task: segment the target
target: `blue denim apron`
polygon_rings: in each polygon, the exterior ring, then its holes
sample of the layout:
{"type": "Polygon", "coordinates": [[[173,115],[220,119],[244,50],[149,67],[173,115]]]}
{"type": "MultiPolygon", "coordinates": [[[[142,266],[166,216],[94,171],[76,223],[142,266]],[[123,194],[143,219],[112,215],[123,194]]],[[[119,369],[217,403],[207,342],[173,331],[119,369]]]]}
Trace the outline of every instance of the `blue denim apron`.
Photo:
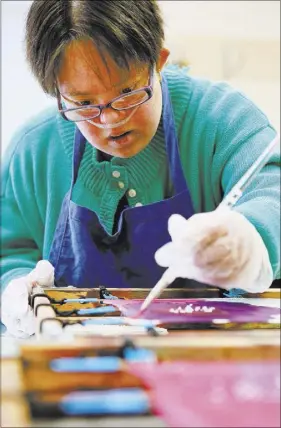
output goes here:
{"type": "Polygon", "coordinates": [[[163,106],[163,126],[170,173],[173,182],[175,195],[170,198],[149,205],[124,209],[120,216],[117,232],[112,235],[107,233],[95,212],[76,204],[71,200],[72,190],[77,178],[79,167],[85,147],[85,139],[78,129],[76,132],[73,159],[73,175],[70,189],[64,199],[51,250],[49,260],[55,266],[55,277],[57,285],[72,285],[78,287],[92,288],[101,285],[111,288],[152,288],[165,270],[156,264],[154,257],[156,250],[169,241],[170,237],[167,228],[169,218],[173,213],[177,213],[188,219],[194,214],[191,198],[185,179],[180,159],[177,137],[173,113],[166,80],[163,75],[162,84],[163,106]]]}

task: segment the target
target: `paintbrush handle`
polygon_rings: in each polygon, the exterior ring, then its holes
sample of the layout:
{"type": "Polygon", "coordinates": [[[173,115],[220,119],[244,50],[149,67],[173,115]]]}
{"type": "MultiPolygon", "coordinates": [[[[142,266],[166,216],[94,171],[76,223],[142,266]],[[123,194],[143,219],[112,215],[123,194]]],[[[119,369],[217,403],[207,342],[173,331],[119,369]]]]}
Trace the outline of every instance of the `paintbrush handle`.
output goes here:
{"type": "Polygon", "coordinates": [[[145,299],[141,307],[140,312],[140,313],[144,311],[154,299],[158,297],[164,289],[168,287],[176,278],[176,276],[172,273],[171,269],[168,268],[163,274],[159,281],[156,284],[151,290],[147,297],[145,299]]]}

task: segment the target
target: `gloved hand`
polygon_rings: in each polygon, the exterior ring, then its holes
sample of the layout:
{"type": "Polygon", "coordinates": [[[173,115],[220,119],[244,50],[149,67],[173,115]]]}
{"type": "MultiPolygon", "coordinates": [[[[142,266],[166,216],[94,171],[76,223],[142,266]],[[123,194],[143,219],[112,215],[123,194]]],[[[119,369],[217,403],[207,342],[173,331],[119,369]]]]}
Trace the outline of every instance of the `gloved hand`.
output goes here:
{"type": "Polygon", "coordinates": [[[35,333],[35,326],[33,312],[28,303],[28,298],[33,287],[38,286],[50,287],[54,286],[54,267],[46,260],[40,260],[35,267],[27,276],[21,277],[11,280],[3,292],[1,298],[1,321],[6,327],[9,334],[18,338],[27,338],[35,333]]]}
{"type": "Polygon", "coordinates": [[[168,268],[175,277],[187,278],[228,290],[235,288],[239,288],[249,292],[262,292],[269,288],[273,280],[273,274],[267,250],[260,235],[252,224],[241,214],[228,208],[221,208],[211,212],[196,214],[187,220],[177,214],[172,215],[168,222],[168,228],[172,241],[166,244],[155,253],[155,260],[160,266],[168,268]]]}

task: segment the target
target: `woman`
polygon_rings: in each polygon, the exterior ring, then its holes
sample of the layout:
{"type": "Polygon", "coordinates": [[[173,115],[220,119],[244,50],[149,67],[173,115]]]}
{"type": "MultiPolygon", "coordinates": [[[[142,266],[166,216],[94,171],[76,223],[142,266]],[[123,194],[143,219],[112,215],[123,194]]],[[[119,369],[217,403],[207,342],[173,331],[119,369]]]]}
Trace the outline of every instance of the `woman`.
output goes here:
{"type": "MultiPolygon", "coordinates": [[[[229,289],[236,287],[252,292],[264,291],[280,273],[280,256],[279,223],[280,209],[279,184],[280,166],[277,154],[273,156],[233,210],[215,211],[220,202],[276,134],[265,115],[250,101],[227,85],[190,77],[186,72],[174,67],[164,67],[170,53],[164,46],[163,22],[156,1],[48,1],[33,2],[28,15],[26,29],[27,58],[32,70],[45,92],[57,98],[57,108],[42,112],[15,135],[5,160],[3,187],[3,279],[2,321],[13,334],[29,334],[34,327],[27,327],[30,314],[27,301],[30,286],[38,280],[38,270],[34,269],[39,259],[48,260],[55,269],[55,284],[94,287],[100,284],[110,287],[153,287],[167,266],[177,266],[178,277],[187,278],[229,289]],[[16,304],[8,304],[11,294],[14,302],[20,302],[21,315],[17,314],[16,304]]],[[[40,281],[53,285],[52,271],[49,279],[41,276],[40,281]]]]}

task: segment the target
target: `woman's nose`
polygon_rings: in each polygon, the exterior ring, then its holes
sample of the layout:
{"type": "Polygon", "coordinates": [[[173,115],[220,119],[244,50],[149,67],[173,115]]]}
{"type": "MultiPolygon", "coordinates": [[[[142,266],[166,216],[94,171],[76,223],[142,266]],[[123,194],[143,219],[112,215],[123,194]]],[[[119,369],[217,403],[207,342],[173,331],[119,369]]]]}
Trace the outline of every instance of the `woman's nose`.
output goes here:
{"type": "Polygon", "coordinates": [[[123,120],[126,116],[126,111],[119,111],[115,110],[110,107],[109,108],[105,108],[101,113],[100,118],[100,123],[105,125],[106,124],[112,124],[117,123],[123,120]]]}

